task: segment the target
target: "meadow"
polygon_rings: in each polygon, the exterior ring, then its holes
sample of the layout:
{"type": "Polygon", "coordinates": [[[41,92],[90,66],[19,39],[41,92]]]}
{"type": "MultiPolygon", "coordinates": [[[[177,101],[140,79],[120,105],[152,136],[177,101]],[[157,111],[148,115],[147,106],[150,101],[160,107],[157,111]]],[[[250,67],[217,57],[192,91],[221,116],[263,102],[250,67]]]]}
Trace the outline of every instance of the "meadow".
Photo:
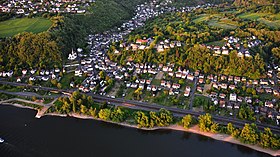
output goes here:
{"type": "Polygon", "coordinates": [[[12,19],[0,22],[0,36],[1,38],[6,37],[10,37],[22,32],[26,32],[39,33],[48,30],[51,26],[52,24],[50,20],[39,17],[35,17],[37,18],[20,18],[12,19]]]}

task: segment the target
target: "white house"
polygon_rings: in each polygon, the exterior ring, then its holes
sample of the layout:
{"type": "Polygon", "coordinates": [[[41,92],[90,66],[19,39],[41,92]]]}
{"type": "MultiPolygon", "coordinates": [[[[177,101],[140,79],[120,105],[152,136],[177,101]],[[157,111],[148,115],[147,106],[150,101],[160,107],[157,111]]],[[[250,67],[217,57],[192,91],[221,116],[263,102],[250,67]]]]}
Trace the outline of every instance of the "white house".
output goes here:
{"type": "Polygon", "coordinates": [[[237,99],[237,95],[235,93],[231,93],[230,96],[230,101],[236,101],[237,99]]]}
{"type": "Polygon", "coordinates": [[[73,48],[72,51],[68,56],[68,60],[75,60],[77,57],[77,53],[73,51],[73,48]]]}

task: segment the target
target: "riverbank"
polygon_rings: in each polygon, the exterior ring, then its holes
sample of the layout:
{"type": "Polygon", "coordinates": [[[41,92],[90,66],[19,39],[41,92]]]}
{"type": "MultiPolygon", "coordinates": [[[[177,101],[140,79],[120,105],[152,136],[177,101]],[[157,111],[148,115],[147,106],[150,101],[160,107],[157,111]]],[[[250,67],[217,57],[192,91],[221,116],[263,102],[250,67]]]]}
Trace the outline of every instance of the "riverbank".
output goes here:
{"type": "MultiPolygon", "coordinates": [[[[277,150],[265,149],[257,145],[251,145],[242,143],[236,139],[229,135],[225,134],[219,134],[208,132],[204,132],[200,131],[198,125],[196,125],[188,129],[176,124],[165,127],[142,128],[140,128],[136,125],[134,125],[126,123],[119,123],[110,121],[106,121],[98,118],[95,118],[91,116],[83,115],[75,113],[66,114],[52,113],[46,113],[41,116],[52,116],[67,117],[67,116],[76,118],[81,119],[88,119],[95,120],[118,125],[122,126],[127,127],[144,130],[148,131],[157,130],[171,130],[187,132],[197,134],[211,138],[217,140],[231,143],[244,146],[255,150],[261,152],[274,156],[280,156],[280,150],[277,150]]],[[[3,103],[3,105],[9,105],[21,108],[25,108],[35,110],[37,110],[37,112],[40,112],[40,110],[33,108],[29,106],[24,106],[19,104],[7,103],[3,103]]]]}
{"type": "MultiPolygon", "coordinates": [[[[198,125],[196,125],[190,128],[186,129],[185,128],[181,126],[176,124],[165,127],[144,128],[140,128],[136,126],[138,125],[133,125],[126,123],[119,123],[110,121],[106,121],[101,119],[92,117],[91,116],[76,114],[77,113],[72,113],[68,115],[68,116],[81,119],[89,119],[101,121],[105,122],[122,126],[127,127],[144,130],[148,131],[157,130],[162,130],[166,129],[167,130],[171,130],[187,132],[197,134],[211,138],[217,140],[231,143],[244,146],[255,150],[261,152],[274,156],[280,156],[280,150],[276,150],[268,149],[263,148],[257,145],[253,145],[242,143],[238,140],[231,136],[230,135],[217,133],[205,132],[200,131],[198,125]]],[[[54,114],[54,115],[59,116],[65,117],[65,115],[54,114]]]]}

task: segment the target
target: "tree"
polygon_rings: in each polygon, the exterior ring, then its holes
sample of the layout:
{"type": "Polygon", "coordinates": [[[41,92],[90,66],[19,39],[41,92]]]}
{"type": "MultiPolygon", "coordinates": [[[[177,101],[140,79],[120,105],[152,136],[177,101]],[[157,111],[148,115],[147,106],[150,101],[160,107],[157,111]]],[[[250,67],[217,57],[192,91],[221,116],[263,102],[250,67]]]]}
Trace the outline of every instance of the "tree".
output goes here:
{"type": "Polygon", "coordinates": [[[188,115],[184,116],[182,120],[181,121],[182,123],[184,128],[189,128],[192,122],[192,117],[189,113],[188,115]]]}
{"type": "Polygon", "coordinates": [[[213,133],[217,133],[219,131],[219,127],[218,123],[213,123],[210,128],[210,131],[213,133]]]}
{"type": "Polygon", "coordinates": [[[93,109],[93,107],[90,107],[89,112],[92,117],[96,118],[96,108],[93,109]]]}
{"type": "Polygon", "coordinates": [[[270,129],[271,128],[266,128],[265,127],[264,132],[260,133],[260,139],[259,143],[262,147],[266,148],[279,149],[280,147],[280,139],[275,136],[277,135],[273,135],[273,134],[270,129]]]}
{"type": "Polygon", "coordinates": [[[61,83],[57,83],[57,88],[61,89],[62,87],[61,83]]]}
{"type": "Polygon", "coordinates": [[[247,124],[246,123],[242,130],[240,136],[242,142],[250,144],[256,144],[259,138],[258,134],[257,133],[257,129],[256,125],[252,123],[251,125],[247,124]]]}
{"type": "Polygon", "coordinates": [[[109,109],[101,109],[98,114],[99,118],[105,120],[110,120],[111,110],[109,109]]]}
{"type": "Polygon", "coordinates": [[[235,128],[233,127],[232,123],[228,123],[227,126],[227,134],[231,134],[230,135],[234,132],[235,128]]]}
{"type": "Polygon", "coordinates": [[[87,109],[86,106],[82,105],[80,107],[80,111],[82,114],[86,114],[87,113],[87,109]]]}
{"type": "Polygon", "coordinates": [[[101,71],[100,70],[99,75],[101,79],[105,79],[106,75],[104,71],[101,71]]]}
{"type": "Polygon", "coordinates": [[[142,127],[149,127],[150,126],[149,119],[147,115],[145,115],[145,113],[141,111],[137,111],[139,112],[136,112],[135,116],[135,120],[137,124],[137,126],[141,128],[142,127]]]}
{"type": "Polygon", "coordinates": [[[261,146],[265,148],[269,148],[270,146],[270,137],[272,137],[272,133],[270,129],[269,128],[265,128],[263,133],[260,133],[260,142],[259,142],[261,146]]]}
{"type": "Polygon", "coordinates": [[[111,117],[112,121],[117,122],[123,122],[125,119],[125,112],[120,109],[122,108],[117,107],[117,108],[112,111],[114,112],[111,112],[110,119],[111,117]]]}
{"type": "Polygon", "coordinates": [[[206,115],[201,115],[197,118],[199,118],[199,123],[198,125],[201,131],[203,131],[207,132],[211,130],[211,126],[213,125],[212,116],[208,113],[204,114],[206,115]]]}
{"type": "Polygon", "coordinates": [[[135,90],[134,93],[133,93],[137,100],[140,100],[140,96],[142,95],[142,88],[139,88],[135,90]]]}

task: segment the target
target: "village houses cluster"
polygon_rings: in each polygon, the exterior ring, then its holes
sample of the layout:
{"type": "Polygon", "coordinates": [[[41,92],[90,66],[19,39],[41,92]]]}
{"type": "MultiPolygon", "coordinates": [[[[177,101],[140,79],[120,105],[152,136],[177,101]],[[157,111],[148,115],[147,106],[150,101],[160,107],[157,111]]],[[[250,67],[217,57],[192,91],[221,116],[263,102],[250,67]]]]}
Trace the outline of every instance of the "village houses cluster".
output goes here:
{"type": "MultiPolygon", "coordinates": [[[[217,105],[222,108],[235,109],[239,109],[241,103],[246,103],[252,107],[253,101],[259,101],[250,96],[243,97],[235,93],[236,89],[240,88],[240,84],[244,84],[248,88],[252,86],[258,93],[262,92],[273,95],[279,96],[279,88],[276,86],[279,82],[279,78],[274,77],[275,73],[279,72],[280,68],[276,66],[267,71],[267,79],[255,80],[251,80],[244,77],[219,75],[211,75],[203,74],[198,71],[192,72],[190,70],[182,68],[174,69],[174,64],[164,65],[157,65],[149,63],[141,63],[127,62],[125,66],[121,66],[109,60],[106,53],[109,49],[112,42],[116,42],[123,41],[123,37],[127,35],[137,28],[142,26],[147,19],[169,11],[178,11],[171,7],[169,8],[166,3],[160,4],[156,1],[152,1],[151,3],[147,3],[137,6],[137,10],[136,14],[130,21],[126,22],[116,30],[112,30],[102,33],[93,35],[89,35],[89,40],[88,44],[91,45],[91,51],[89,55],[82,55],[73,53],[68,56],[73,55],[75,60],[79,55],[81,56],[77,58],[83,58],[75,71],[75,76],[81,76],[86,73],[88,76],[79,88],[81,91],[88,92],[93,91],[105,96],[107,85],[106,80],[100,78],[100,71],[104,71],[109,77],[117,81],[123,81],[126,87],[136,89],[140,88],[143,90],[151,91],[152,95],[156,96],[158,91],[167,90],[169,95],[183,95],[189,97],[195,94],[201,94],[212,99],[214,105],[217,105]],[[179,82],[172,80],[176,78],[195,84],[192,86],[182,86],[179,82]],[[207,79],[211,86],[210,93],[204,92],[207,79]],[[156,85],[152,83],[154,79],[159,79],[161,83],[156,85]],[[97,86],[101,87],[99,91],[95,91],[97,86]],[[147,78],[140,77],[143,75],[151,76],[147,78]],[[136,80],[131,79],[136,75],[136,80]]],[[[212,46],[206,46],[213,50],[216,55],[228,55],[230,51],[237,50],[240,57],[243,56],[248,57],[252,56],[248,49],[259,45],[262,42],[254,36],[243,39],[231,36],[223,38],[226,43],[224,47],[212,46]]],[[[151,43],[154,41],[153,38],[142,38],[133,43],[122,42],[113,53],[121,53],[122,49],[139,50],[143,50],[149,48],[151,43]]],[[[254,108],[254,112],[264,114],[271,118],[275,117],[279,118],[279,111],[276,111],[273,100],[265,100],[264,107],[260,107],[254,108]]],[[[179,42],[166,39],[155,44],[154,48],[160,53],[166,49],[181,46],[183,45],[179,42]]],[[[180,11],[189,11],[198,7],[182,8],[180,11]]],[[[203,8],[208,6],[199,6],[203,8]]]]}
{"type": "MultiPolygon", "coordinates": [[[[59,75],[61,71],[61,69],[57,68],[47,70],[45,69],[36,70],[38,69],[22,69],[21,74],[18,74],[16,80],[16,82],[23,82],[23,79],[25,79],[32,82],[37,81],[48,81],[52,79],[59,79],[60,77],[59,75]]],[[[11,69],[9,72],[1,71],[0,72],[0,77],[6,78],[11,77],[15,74],[14,73],[11,69]]]]}
{"type": "Polygon", "coordinates": [[[261,41],[259,40],[254,36],[249,37],[245,38],[242,41],[240,38],[231,36],[230,37],[226,37],[224,38],[225,44],[223,47],[211,45],[207,45],[207,48],[214,51],[214,55],[229,55],[230,52],[234,50],[236,50],[238,54],[237,53],[238,57],[252,57],[252,55],[249,49],[260,45],[261,43],[261,41]],[[246,43],[246,48],[245,46],[246,43]]]}
{"type": "Polygon", "coordinates": [[[13,13],[27,16],[31,14],[46,13],[85,13],[87,9],[84,9],[90,5],[90,3],[95,3],[95,0],[44,0],[37,0],[33,1],[29,0],[7,0],[7,1],[1,4],[0,5],[0,12],[9,13],[13,13]]]}
{"type": "MultiPolygon", "coordinates": [[[[81,53],[72,51],[67,58],[72,61],[82,57],[83,58],[75,71],[75,76],[81,76],[86,73],[88,77],[79,88],[80,90],[88,92],[91,89],[95,91],[97,85],[100,85],[100,82],[105,80],[99,80],[99,71],[104,70],[108,76],[118,79],[122,79],[124,76],[128,76],[127,70],[131,70],[135,67],[129,67],[127,68],[119,66],[115,63],[111,62],[106,55],[106,53],[109,49],[111,42],[118,42],[124,39],[122,38],[127,35],[132,31],[139,27],[143,26],[145,21],[151,18],[167,12],[176,11],[180,11],[185,12],[190,11],[194,9],[205,7],[209,7],[212,5],[208,4],[202,6],[190,7],[183,7],[179,10],[174,7],[169,7],[168,5],[172,1],[159,1],[155,0],[150,2],[146,2],[143,4],[136,6],[136,11],[135,15],[132,19],[127,22],[123,23],[119,28],[110,30],[105,32],[93,35],[89,35],[89,39],[88,43],[91,47],[91,51],[89,55],[82,55],[81,53]]],[[[157,49],[161,52],[161,47],[168,46],[172,47],[176,45],[181,47],[181,43],[177,42],[170,42],[170,46],[168,40],[166,40],[165,43],[161,42],[157,45],[157,49]]],[[[148,40],[144,40],[140,39],[137,44],[142,44],[148,40]]],[[[107,87],[105,86],[101,89],[100,93],[104,94],[104,90],[107,87]]],[[[155,69],[150,69],[149,73],[150,72],[155,73],[155,69]]],[[[136,47],[130,44],[130,48],[134,49],[136,47]]],[[[142,49],[142,48],[141,45],[138,47],[142,49]]],[[[135,68],[136,72],[137,74],[137,68],[135,68]]],[[[119,46],[125,46],[124,44],[119,46]]],[[[116,50],[115,53],[119,53],[116,50]]]]}

